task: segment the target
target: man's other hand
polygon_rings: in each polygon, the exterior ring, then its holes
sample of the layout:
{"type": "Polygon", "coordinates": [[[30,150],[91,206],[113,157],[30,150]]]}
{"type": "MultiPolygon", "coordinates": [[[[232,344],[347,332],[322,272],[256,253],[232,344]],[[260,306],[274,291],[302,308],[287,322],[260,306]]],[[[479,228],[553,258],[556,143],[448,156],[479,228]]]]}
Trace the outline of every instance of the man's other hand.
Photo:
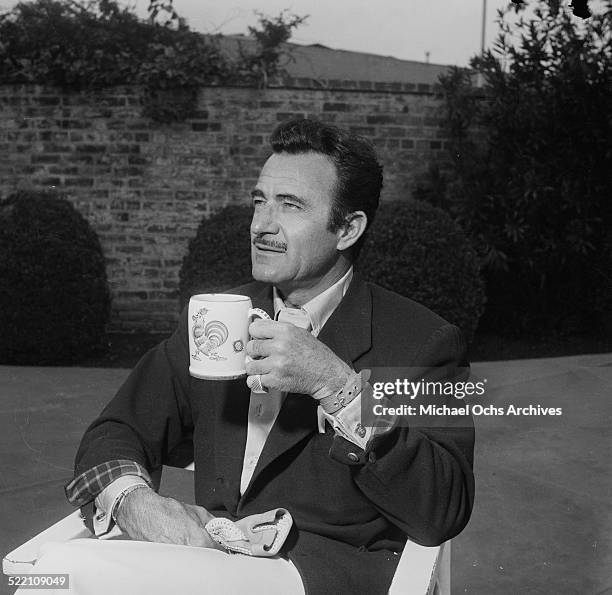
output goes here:
{"type": "Polygon", "coordinates": [[[318,400],[340,391],[344,386],[352,369],[324,344],[307,331],[288,323],[269,320],[255,320],[248,329],[253,339],[247,343],[247,354],[255,359],[246,363],[246,371],[249,376],[259,374],[264,388],[310,395],[318,400]]]}
{"type": "Polygon", "coordinates": [[[194,505],[185,504],[173,499],[160,496],[153,489],[138,489],[128,493],[115,514],[117,523],[123,532],[134,540],[204,547],[219,548],[205,529],[205,524],[214,517],[205,508],[194,505]]]}

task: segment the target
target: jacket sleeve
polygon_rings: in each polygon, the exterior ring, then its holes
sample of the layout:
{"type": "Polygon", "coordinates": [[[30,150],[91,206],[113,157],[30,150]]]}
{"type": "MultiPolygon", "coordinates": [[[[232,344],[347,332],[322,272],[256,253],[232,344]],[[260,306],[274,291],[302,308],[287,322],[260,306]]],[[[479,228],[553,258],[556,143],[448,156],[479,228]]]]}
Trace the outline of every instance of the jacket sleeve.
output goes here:
{"type": "Polygon", "coordinates": [[[178,329],[170,337],[148,352],[139,362],[102,413],[86,430],[76,456],[75,476],[105,462],[120,459],[135,461],[150,472],[159,469],[166,460],[170,452],[181,444],[184,438],[192,432],[193,426],[189,401],[189,377],[188,372],[189,358],[186,323],[186,312],[183,311],[178,329]]]}
{"type": "MultiPolygon", "coordinates": [[[[431,546],[437,545],[457,535],[468,522],[473,505],[474,491],[473,461],[474,431],[471,416],[439,416],[431,426],[401,423],[398,417],[390,430],[371,438],[365,451],[336,435],[330,454],[335,460],[352,466],[354,481],[364,494],[387,519],[406,533],[410,539],[420,544],[431,546]]],[[[445,370],[445,379],[452,380],[466,370],[465,342],[458,328],[447,324],[435,330],[421,350],[415,362],[419,367],[445,370]]],[[[456,407],[464,404],[451,397],[443,402],[456,407]]]]}

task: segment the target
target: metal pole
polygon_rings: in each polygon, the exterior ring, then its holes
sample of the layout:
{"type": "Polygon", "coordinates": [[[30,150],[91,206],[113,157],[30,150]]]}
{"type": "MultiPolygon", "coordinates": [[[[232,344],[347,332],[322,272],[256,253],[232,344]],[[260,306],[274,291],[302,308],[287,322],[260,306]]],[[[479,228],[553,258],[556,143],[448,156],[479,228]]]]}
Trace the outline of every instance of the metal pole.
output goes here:
{"type": "MultiPolygon", "coordinates": [[[[485,51],[485,41],[486,19],[486,0],[483,0],[482,20],[481,33],[481,56],[483,56],[485,51]]],[[[476,78],[476,86],[480,87],[484,86],[484,78],[481,71],[479,71],[476,78]]]]}
{"type": "Polygon", "coordinates": [[[481,54],[484,54],[485,48],[485,41],[486,19],[486,4],[487,4],[486,0],[483,0],[482,22],[481,35],[481,54]]]}

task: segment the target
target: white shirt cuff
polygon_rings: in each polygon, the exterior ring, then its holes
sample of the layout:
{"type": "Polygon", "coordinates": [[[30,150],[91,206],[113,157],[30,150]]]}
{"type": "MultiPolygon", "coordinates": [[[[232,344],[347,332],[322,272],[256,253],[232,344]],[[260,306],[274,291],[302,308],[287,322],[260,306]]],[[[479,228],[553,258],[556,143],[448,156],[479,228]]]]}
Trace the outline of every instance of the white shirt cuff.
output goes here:
{"type": "Polygon", "coordinates": [[[100,536],[106,534],[113,526],[113,522],[112,513],[115,505],[125,491],[131,488],[135,485],[144,485],[148,487],[147,482],[141,477],[134,475],[123,475],[112,482],[95,498],[95,507],[96,507],[93,524],[95,535],[100,536]]]}
{"type": "MultiPolygon", "coordinates": [[[[334,414],[329,414],[319,405],[318,409],[319,421],[322,417],[329,422],[335,432],[347,440],[365,450],[367,443],[372,435],[372,428],[362,426],[361,421],[361,395],[358,395],[345,407],[334,414]]],[[[318,428],[321,429],[320,423],[318,428]]]]}

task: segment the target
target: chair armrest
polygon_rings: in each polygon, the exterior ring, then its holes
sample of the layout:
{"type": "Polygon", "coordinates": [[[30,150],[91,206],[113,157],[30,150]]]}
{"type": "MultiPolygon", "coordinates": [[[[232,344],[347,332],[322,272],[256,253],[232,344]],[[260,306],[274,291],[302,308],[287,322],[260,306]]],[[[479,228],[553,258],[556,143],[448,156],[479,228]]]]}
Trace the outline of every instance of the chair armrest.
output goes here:
{"type": "MultiPolygon", "coordinates": [[[[81,538],[92,538],[93,534],[86,527],[80,517],[80,511],[76,510],[72,513],[4,556],[2,570],[5,575],[10,575],[26,573],[32,569],[40,554],[41,548],[44,544],[51,542],[64,542],[81,538]]],[[[162,478],[163,495],[171,496],[189,503],[194,503],[193,470],[193,463],[185,469],[164,467],[162,478]]],[[[116,525],[112,531],[105,535],[100,539],[114,539],[123,537],[120,530],[116,525]]]]}
{"type": "Polygon", "coordinates": [[[64,542],[74,539],[91,537],[91,533],[85,526],[80,516],[80,511],[77,510],[4,556],[3,561],[3,573],[6,575],[25,573],[29,572],[38,558],[40,549],[45,543],[52,542],[64,542]]]}
{"type": "Polygon", "coordinates": [[[428,547],[419,545],[411,541],[407,541],[387,595],[403,595],[407,593],[418,595],[429,595],[434,593],[442,595],[450,595],[450,542],[446,542],[439,547],[428,547]]]}

